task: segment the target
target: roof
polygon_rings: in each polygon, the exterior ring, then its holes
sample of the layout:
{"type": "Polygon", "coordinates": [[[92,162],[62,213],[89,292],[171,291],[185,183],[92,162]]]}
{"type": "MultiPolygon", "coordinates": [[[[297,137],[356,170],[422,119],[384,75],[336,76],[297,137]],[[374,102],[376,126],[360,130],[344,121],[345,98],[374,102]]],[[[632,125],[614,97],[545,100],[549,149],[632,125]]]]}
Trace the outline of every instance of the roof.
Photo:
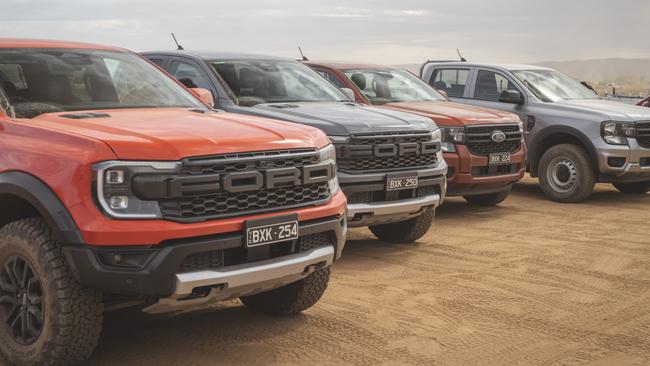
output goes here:
{"type": "Polygon", "coordinates": [[[321,65],[323,66],[341,70],[350,69],[391,69],[395,67],[385,65],[364,63],[353,63],[339,62],[317,61],[311,61],[311,60],[304,63],[315,66],[317,65],[321,65]]]}
{"type": "Polygon", "coordinates": [[[180,55],[184,55],[206,60],[290,60],[295,61],[295,60],[288,58],[265,55],[244,53],[213,51],[189,50],[162,50],[157,51],[152,51],[140,52],[144,55],[151,54],[180,55]]]}
{"type": "Polygon", "coordinates": [[[123,48],[101,45],[77,42],[52,40],[32,39],[10,38],[0,38],[0,48],[55,48],[78,49],[88,49],[107,50],[124,51],[123,48]]]}
{"type": "Polygon", "coordinates": [[[537,65],[517,64],[510,64],[488,63],[466,62],[457,61],[453,62],[441,62],[431,61],[430,64],[439,64],[447,66],[482,67],[487,67],[499,69],[503,69],[512,71],[519,70],[550,70],[549,68],[542,66],[537,65]]]}

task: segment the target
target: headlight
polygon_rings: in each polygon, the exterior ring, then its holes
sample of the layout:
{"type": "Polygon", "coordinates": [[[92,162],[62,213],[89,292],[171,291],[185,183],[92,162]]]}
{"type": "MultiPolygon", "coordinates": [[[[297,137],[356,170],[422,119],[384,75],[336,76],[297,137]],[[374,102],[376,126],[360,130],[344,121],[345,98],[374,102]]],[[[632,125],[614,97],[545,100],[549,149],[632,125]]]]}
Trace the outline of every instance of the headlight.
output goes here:
{"type": "Polygon", "coordinates": [[[338,179],[336,173],[336,150],[333,144],[331,144],[319,150],[319,154],[320,162],[329,162],[333,167],[333,172],[334,174],[332,179],[328,182],[330,190],[332,195],[338,192],[339,186],[338,179]]]}
{"type": "Polygon", "coordinates": [[[158,202],[139,199],[133,191],[132,180],[135,175],[148,174],[169,174],[178,173],[180,162],[140,162],[110,161],[97,164],[93,168],[95,172],[95,183],[97,199],[100,206],[109,217],[117,219],[158,219],[162,217],[158,202]]]}
{"type": "Polygon", "coordinates": [[[601,126],[601,135],[604,141],[609,144],[616,145],[628,145],[628,138],[635,137],[636,135],[635,124],[628,122],[622,122],[604,121],[601,126]]]}
{"type": "Polygon", "coordinates": [[[442,152],[456,152],[455,144],[465,144],[466,138],[463,127],[441,127],[442,135],[441,134],[442,142],[442,152]]]}

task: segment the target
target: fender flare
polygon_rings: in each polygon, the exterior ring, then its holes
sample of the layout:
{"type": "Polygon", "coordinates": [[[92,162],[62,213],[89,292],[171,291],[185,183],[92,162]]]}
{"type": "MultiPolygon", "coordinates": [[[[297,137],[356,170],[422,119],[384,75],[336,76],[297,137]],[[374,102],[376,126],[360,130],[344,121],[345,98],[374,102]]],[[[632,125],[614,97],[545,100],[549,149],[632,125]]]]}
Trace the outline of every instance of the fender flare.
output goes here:
{"type": "Polygon", "coordinates": [[[9,194],[23,199],[32,205],[47,222],[60,242],[67,244],[83,244],[84,240],[75,222],[67,209],[56,194],[43,182],[39,179],[27,173],[15,171],[5,172],[0,174],[0,194],[9,194]]]}
{"type": "Polygon", "coordinates": [[[591,159],[592,166],[597,173],[598,171],[598,154],[590,139],[579,130],[572,127],[561,125],[556,126],[550,126],[544,129],[536,135],[533,143],[528,148],[528,158],[531,175],[536,176],[538,175],[538,165],[545,151],[540,148],[541,142],[543,141],[549,136],[553,134],[559,134],[568,135],[579,140],[586,149],[591,159]]]}

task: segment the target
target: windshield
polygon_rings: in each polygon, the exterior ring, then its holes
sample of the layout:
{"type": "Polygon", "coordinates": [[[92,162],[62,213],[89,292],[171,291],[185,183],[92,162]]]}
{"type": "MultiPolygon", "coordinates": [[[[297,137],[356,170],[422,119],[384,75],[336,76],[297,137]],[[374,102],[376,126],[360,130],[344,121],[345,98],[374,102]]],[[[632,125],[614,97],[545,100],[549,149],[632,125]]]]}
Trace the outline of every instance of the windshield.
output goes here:
{"type": "Polygon", "coordinates": [[[370,102],[377,105],[393,102],[436,101],[441,101],[446,99],[424,82],[412,74],[404,70],[394,68],[389,69],[355,69],[343,70],[345,74],[359,89],[370,102]]]}
{"type": "Polygon", "coordinates": [[[349,101],[347,97],[330,83],[310,68],[296,61],[274,60],[228,60],[226,61],[210,61],[209,63],[227,85],[232,93],[231,97],[239,106],[252,106],[265,103],[310,102],[330,102],[349,101]]]}
{"type": "Polygon", "coordinates": [[[0,49],[0,87],[14,113],[16,118],[33,118],[43,113],[102,109],[145,108],[205,108],[187,90],[143,59],[128,52],[93,50],[59,49],[0,49]]]}
{"type": "Polygon", "coordinates": [[[541,100],[547,102],[551,102],[564,100],[593,99],[598,98],[594,92],[575,80],[559,72],[552,70],[521,70],[519,71],[512,71],[516,78],[520,80],[533,94],[541,100]]]}

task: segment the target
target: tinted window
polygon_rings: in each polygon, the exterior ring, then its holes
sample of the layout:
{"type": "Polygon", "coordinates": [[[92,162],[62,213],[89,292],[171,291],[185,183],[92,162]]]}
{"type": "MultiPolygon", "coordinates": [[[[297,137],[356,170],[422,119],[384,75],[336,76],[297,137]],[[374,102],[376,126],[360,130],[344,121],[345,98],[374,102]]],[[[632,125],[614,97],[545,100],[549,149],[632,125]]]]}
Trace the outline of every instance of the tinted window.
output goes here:
{"type": "Polygon", "coordinates": [[[432,88],[420,79],[412,74],[404,70],[396,68],[386,68],[384,69],[351,69],[343,70],[344,74],[352,81],[370,102],[372,104],[379,105],[392,102],[433,101],[444,100],[444,98],[432,88]]]}
{"type": "Polygon", "coordinates": [[[206,79],[201,72],[199,68],[186,62],[176,61],[171,68],[174,72],[171,72],[172,76],[173,76],[188,88],[203,88],[208,90],[212,89],[209,83],[206,79]]]}
{"type": "Polygon", "coordinates": [[[469,74],[469,69],[438,69],[433,73],[430,83],[437,90],[445,91],[449,97],[463,97],[469,74]]]}
{"type": "Polygon", "coordinates": [[[499,101],[501,93],[505,90],[518,90],[513,83],[510,83],[506,78],[499,74],[491,71],[481,70],[478,74],[477,81],[475,89],[474,98],[477,99],[491,101],[499,101]]]}
{"type": "Polygon", "coordinates": [[[0,85],[17,118],[32,118],[44,113],[105,109],[177,107],[200,108],[201,104],[184,89],[145,60],[130,53],[113,51],[53,49],[42,50],[26,49],[0,50],[0,85]]]}
{"type": "Polygon", "coordinates": [[[313,69],[316,71],[327,80],[334,84],[336,87],[340,88],[344,88],[346,87],[340,80],[336,75],[335,73],[329,70],[321,69],[313,69]]]}
{"type": "Polygon", "coordinates": [[[210,64],[229,88],[232,93],[231,96],[239,106],[252,106],[264,103],[313,102],[326,102],[347,101],[347,97],[333,85],[325,80],[320,74],[298,61],[278,60],[225,60],[223,61],[211,61],[210,64]]]}

